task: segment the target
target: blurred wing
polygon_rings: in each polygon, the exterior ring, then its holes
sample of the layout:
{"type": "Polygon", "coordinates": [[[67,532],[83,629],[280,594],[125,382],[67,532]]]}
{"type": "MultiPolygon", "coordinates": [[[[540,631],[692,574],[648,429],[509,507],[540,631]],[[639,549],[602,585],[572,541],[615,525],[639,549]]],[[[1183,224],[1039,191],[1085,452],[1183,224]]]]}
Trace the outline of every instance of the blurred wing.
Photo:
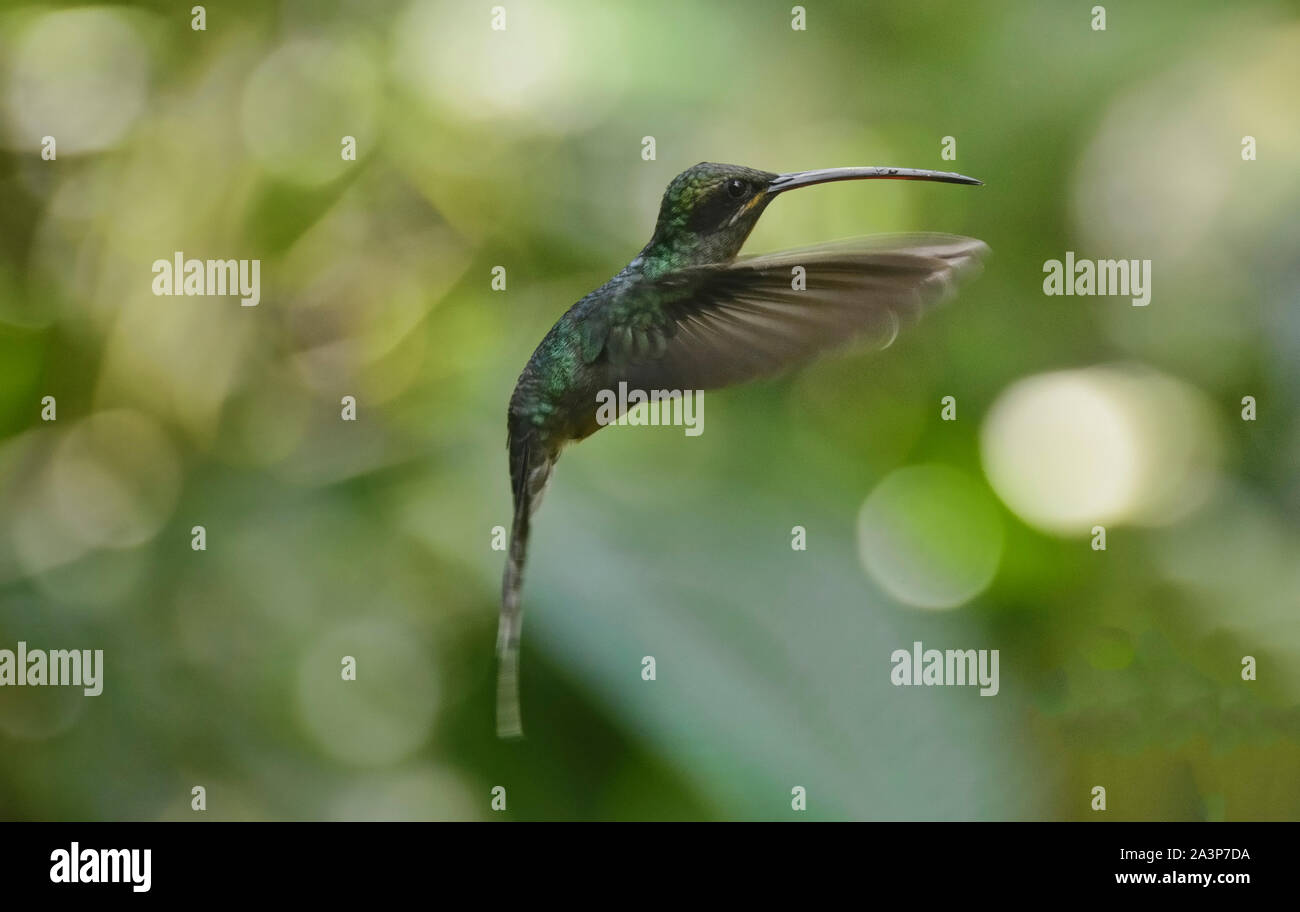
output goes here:
{"type": "Polygon", "coordinates": [[[635,389],[714,389],[773,374],[831,348],[854,342],[884,348],[926,308],[950,294],[957,280],[975,272],[988,247],[976,239],[944,235],[904,235],[854,239],[677,271],[635,291],[613,308],[607,323],[594,329],[603,336],[588,351],[607,354],[612,381],[625,380],[635,389]],[[795,266],[804,268],[805,289],[795,290],[795,266]]]}

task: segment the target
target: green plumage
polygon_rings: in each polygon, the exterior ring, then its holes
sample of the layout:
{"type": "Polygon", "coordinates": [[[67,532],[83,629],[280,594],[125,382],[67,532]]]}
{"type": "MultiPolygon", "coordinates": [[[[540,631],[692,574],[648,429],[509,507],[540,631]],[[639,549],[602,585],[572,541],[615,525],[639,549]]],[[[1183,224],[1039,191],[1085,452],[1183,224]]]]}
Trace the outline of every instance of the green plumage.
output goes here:
{"type": "Polygon", "coordinates": [[[522,615],[520,595],[530,523],[562,447],[597,431],[597,394],[626,382],[629,389],[680,391],[716,388],[775,373],[852,339],[885,345],[928,304],[940,298],[986,250],[982,242],[953,236],[927,235],[858,239],[740,260],[736,256],[769,202],[786,189],[837,180],[880,178],[978,184],[960,175],[892,169],[836,169],[780,175],[732,165],[702,163],[677,176],[666,190],[652,238],[641,253],[608,282],[573,305],[542,339],[520,376],[507,408],[508,453],[514,505],[511,544],[504,575],[498,642],[498,735],[509,737],[522,735],[518,698],[518,658],[522,615]],[[805,286],[791,280],[798,266],[804,272],[805,286]]]}

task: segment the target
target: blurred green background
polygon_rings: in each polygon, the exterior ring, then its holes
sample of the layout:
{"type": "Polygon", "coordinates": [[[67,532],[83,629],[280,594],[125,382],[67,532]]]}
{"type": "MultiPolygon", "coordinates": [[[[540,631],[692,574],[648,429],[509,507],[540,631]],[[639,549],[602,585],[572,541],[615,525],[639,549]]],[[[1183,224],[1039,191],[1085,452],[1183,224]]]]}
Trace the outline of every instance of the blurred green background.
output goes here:
{"type": "Polygon", "coordinates": [[[104,649],[104,694],[90,699],[74,688],[0,688],[0,819],[1245,819],[1300,818],[1300,422],[1300,168],[1300,20],[1295,3],[1107,3],[1107,30],[1093,31],[1091,3],[807,3],[807,31],[791,30],[791,3],[505,1],[506,30],[491,29],[492,2],[251,0],[208,5],[206,31],[191,30],[189,4],[5,5],[0,28],[0,647],[104,649]],[[524,743],[493,737],[494,633],[501,564],[490,530],[510,520],[504,444],[506,398],[534,345],[571,303],[615,273],[647,241],[666,182],[701,159],[781,171],[852,164],[939,168],[981,177],[985,188],[891,182],[833,185],[783,197],[760,222],[746,250],[766,251],[864,233],[931,230],[981,237],[994,253],[962,295],[882,353],[849,352],[777,380],[707,395],[703,436],[671,428],[613,428],[566,452],[537,520],[525,592],[524,743]],[[150,264],[180,249],[188,257],[261,259],[261,304],[245,309],[234,297],[154,297],[150,264]],[[892,650],[925,647],[1000,650],[1000,693],[890,685],[892,650]],[[1043,296],[1043,263],[1065,255],[1152,259],[1153,299],[1043,296]],[[358,681],[340,681],[341,656],[357,657],[358,681]],[[1105,815],[1089,810],[1095,785],[1108,789],[1105,815]],[[507,788],[508,811],[490,810],[492,787],[507,788]],[[57,398],[57,421],[41,421],[41,397],[57,398]],[[791,811],[792,787],[807,788],[808,811],[791,811]],[[940,421],[942,397],[956,397],[957,421],[940,421]],[[1240,679],[1245,655],[1258,659],[1259,680],[1240,679]],[[341,137],[356,137],[357,161],[341,160],[341,137]],[[195,785],[207,788],[207,812],[190,810],[195,785]],[[492,267],[507,268],[507,290],[490,290],[492,267]],[[192,526],[206,527],[207,551],[191,550],[192,526]],[[57,160],[41,160],[43,136],[57,138],[57,160]],[[1242,420],[1242,397],[1256,397],[1258,420],[1242,420]],[[791,549],[792,527],[807,529],[807,551],[791,549]],[[1106,526],[1107,550],[1092,549],[1092,526],[1106,526]],[[640,679],[646,655],[657,658],[657,681],[640,679]],[[358,420],[339,420],[349,394],[358,420]]]}

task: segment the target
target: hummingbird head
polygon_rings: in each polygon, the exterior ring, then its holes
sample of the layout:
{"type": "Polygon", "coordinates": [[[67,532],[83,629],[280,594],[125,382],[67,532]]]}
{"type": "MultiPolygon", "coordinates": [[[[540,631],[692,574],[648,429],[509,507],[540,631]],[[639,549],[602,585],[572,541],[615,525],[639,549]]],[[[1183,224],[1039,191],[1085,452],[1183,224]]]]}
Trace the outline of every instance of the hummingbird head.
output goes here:
{"type": "Polygon", "coordinates": [[[729,261],[737,255],[770,199],[766,191],[777,174],[735,165],[702,162],[677,175],[669,184],[664,194],[654,234],[644,254],[666,259],[670,268],[729,261]]]}
{"type": "Polygon", "coordinates": [[[955,173],[911,169],[876,167],[836,168],[778,174],[735,165],[701,162],[676,176],[665,191],[653,237],[639,258],[668,269],[734,260],[767,205],[781,192],[831,181],[873,179],[922,180],[978,185],[983,182],[955,173]]]}

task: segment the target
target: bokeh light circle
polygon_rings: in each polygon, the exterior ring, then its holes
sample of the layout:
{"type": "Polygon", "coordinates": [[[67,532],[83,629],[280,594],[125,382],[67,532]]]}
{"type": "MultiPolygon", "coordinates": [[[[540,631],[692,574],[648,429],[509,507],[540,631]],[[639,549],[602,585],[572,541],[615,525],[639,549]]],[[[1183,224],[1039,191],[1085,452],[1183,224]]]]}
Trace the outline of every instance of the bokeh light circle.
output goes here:
{"type": "Polygon", "coordinates": [[[996,573],[1003,547],[1003,527],[994,501],[977,482],[956,469],[935,464],[900,468],[881,481],[864,502],[858,517],[858,544],[861,561],[869,576],[893,597],[906,604],[925,609],[952,609],[965,603],[987,588],[996,573]]]}
{"type": "Polygon", "coordinates": [[[167,434],[149,417],[138,411],[119,409],[95,413],[72,427],[61,441],[50,466],[53,504],[66,533],[90,547],[131,548],[141,544],[155,536],[172,514],[181,484],[182,471],[179,458],[167,434]]]}
{"type": "Polygon", "coordinates": [[[1053,530],[1078,530],[1118,516],[1137,493],[1137,429],[1130,425],[1124,407],[1082,373],[1062,372],[1017,382],[996,401],[983,425],[982,448],[985,468],[994,489],[1014,512],[1034,525],[1053,530]]]}
{"type": "Polygon", "coordinates": [[[1094,524],[1121,522],[1161,524],[1177,519],[1206,501],[1217,480],[1218,440],[1202,395],[1185,383],[1140,366],[1104,366],[1036,375],[1016,382],[996,399],[981,428],[981,457],[991,486],[1008,507],[1028,523],[1046,531],[1064,535],[1089,535],[1094,524]]]}
{"type": "Polygon", "coordinates": [[[375,147],[374,108],[379,92],[379,73],[367,54],[357,47],[332,41],[300,39],[285,44],[268,55],[251,74],[245,87],[241,110],[242,131],[246,147],[263,166],[281,178],[302,185],[318,185],[340,176],[350,163],[342,157],[344,136],[356,139],[358,160],[375,147]]]}
{"type": "Polygon", "coordinates": [[[344,625],[326,634],[304,654],[298,671],[298,698],[301,719],[323,752],[337,761],[358,766],[383,766],[401,761],[426,741],[430,734],[438,702],[437,680],[432,661],[411,630],[393,622],[368,619],[344,625]],[[356,680],[342,679],[343,657],[350,656],[356,660],[356,680]]]}
{"type": "Polygon", "coordinates": [[[149,52],[129,17],[114,9],[88,7],[47,13],[34,20],[16,35],[16,46],[7,74],[4,102],[10,145],[32,151],[39,150],[44,136],[54,136],[58,155],[96,151],[115,146],[144,109],[148,86],[149,52]]]}

